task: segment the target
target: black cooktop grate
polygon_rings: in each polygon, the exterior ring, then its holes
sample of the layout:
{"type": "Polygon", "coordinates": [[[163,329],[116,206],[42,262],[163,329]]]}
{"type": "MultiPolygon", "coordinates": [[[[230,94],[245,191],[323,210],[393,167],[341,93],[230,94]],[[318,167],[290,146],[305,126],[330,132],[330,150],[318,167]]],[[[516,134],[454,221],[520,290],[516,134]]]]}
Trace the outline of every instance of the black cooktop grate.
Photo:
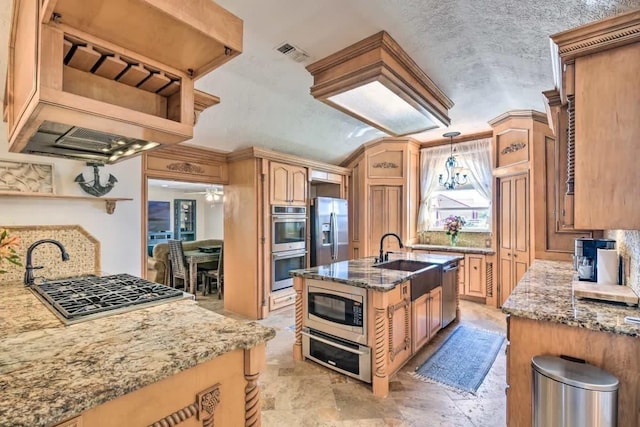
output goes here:
{"type": "Polygon", "coordinates": [[[65,319],[74,320],[99,313],[121,309],[128,307],[172,298],[174,299],[183,297],[182,291],[160,284],[126,274],[68,279],[44,282],[31,288],[45,300],[65,319]]]}

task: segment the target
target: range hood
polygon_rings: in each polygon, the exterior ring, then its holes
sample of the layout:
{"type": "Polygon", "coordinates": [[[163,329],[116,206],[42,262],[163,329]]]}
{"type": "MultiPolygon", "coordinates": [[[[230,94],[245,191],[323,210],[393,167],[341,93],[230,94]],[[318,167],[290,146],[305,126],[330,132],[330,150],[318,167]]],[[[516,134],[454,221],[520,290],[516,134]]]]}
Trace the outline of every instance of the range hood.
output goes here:
{"type": "Polygon", "coordinates": [[[113,163],[156,147],[178,143],[191,139],[198,114],[204,109],[219,102],[219,98],[194,89],[194,81],[242,52],[242,21],[210,0],[192,0],[186,3],[160,0],[14,0],[13,5],[4,111],[4,120],[8,123],[9,151],[62,157],[94,162],[113,163]]]}

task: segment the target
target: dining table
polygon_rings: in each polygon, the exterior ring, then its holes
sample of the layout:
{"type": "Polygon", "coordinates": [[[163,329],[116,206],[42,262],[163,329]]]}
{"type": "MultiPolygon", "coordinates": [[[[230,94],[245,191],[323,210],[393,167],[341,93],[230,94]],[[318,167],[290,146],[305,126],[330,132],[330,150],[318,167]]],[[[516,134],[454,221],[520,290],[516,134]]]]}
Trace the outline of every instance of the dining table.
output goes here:
{"type": "Polygon", "coordinates": [[[184,250],[184,256],[185,260],[189,266],[189,275],[190,293],[196,296],[197,274],[197,268],[199,264],[219,261],[222,245],[215,245],[213,246],[208,246],[195,250],[184,250]]]}

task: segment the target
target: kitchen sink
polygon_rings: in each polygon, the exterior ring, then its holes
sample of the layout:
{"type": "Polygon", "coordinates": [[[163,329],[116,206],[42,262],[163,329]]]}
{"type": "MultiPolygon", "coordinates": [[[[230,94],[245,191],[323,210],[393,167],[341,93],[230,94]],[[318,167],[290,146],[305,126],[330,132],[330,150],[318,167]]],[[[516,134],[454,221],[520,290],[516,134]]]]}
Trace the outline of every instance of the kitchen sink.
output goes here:
{"type": "Polygon", "coordinates": [[[429,267],[436,267],[440,264],[438,264],[427,262],[412,260],[398,259],[400,260],[387,261],[382,263],[374,264],[373,267],[394,270],[398,270],[411,272],[420,270],[425,269],[429,267]]]}
{"type": "Polygon", "coordinates": [[[442,268],[440,264],[413,260],[412,260],[400,259],[372,265],[373,267],[394,270],[398,270],[410,272],[419,272],[411,278],[411,301],[413,301],[430,291],[442,285],[442,268]]]}

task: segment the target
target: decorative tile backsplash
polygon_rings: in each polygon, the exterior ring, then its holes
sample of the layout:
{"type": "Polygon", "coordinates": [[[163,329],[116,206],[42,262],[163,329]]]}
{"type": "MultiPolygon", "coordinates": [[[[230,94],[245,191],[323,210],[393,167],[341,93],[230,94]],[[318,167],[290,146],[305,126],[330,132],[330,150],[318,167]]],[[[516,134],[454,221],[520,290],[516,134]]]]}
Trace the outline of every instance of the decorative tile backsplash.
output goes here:
{"type": "Polygon", "coordinates": [[[9,231],[10,235],[19,237],[20,241],[17,251],[22,267],[4,262],[1,267],[8,272],[0,275],[0,284],[23,280],[25,269],[27,248],[34,242],[43,239],[56,239],[64,245],[69,255],[69,260],[62,262],[59,248],[52,244],[41,244],[32,252],[32,265],[45,267],[34,271],[34,276],[54,279],[90,274],[100,274],[100,245],[98,241],[81,227],[76,225],[46,226],[4,226],[0,225],[0,229],[5,228],[9,231]]]}
{"type": "MultiPolygon", "coordinates": [[[[491,233],[465,232],[463,231],[458,234],[458,246],[465,247],[491,247],[486,245],[486,241],[491,239],[491,233]]],[[[445,232],[433,231],[419,233],[419,243],[423,244],[442,245],[450,245],[450,237],[445,232]]]]}
{"type": "Polygon", "coordinates": [[[640,296],[640,230],[609,230],[604,233],[606,238],[614,239],[617,241],[616,245],[619,254],[630,261],[630,266],[626,270],[630,272],[629,276],[626,277],[626,283],[640,296]]]}

